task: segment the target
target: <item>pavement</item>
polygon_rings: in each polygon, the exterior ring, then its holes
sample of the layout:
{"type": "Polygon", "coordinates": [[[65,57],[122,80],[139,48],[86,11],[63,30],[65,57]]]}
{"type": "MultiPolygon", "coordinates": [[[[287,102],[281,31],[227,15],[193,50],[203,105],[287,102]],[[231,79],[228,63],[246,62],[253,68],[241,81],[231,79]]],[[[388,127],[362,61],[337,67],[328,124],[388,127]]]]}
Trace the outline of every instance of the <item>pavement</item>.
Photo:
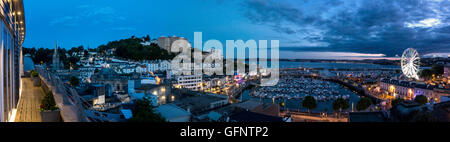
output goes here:
{"type": "Polygon", "coordinates": [[[41,87],[37,87],[33,86],[33,82],[31,78],[22,78],[23,83],[22,90],[22,94],[19,101],[19,104],[16,115],[15,122],[42,122],[39,109],[41,104],[41,100],[42,100],[45,94],[41,87]]]}
{"type": "MultiPolygon", "coordinates": [[[[292,119],[292,122],[348,122],[348,118],[344,117],[339,118],[333,117],[335,116],[322,117],[315,115],[305,113],[291,112],[290,115],[292,119]]],[[[286,116],[286,113],[282,111],[281,116],[286,116]]]]}

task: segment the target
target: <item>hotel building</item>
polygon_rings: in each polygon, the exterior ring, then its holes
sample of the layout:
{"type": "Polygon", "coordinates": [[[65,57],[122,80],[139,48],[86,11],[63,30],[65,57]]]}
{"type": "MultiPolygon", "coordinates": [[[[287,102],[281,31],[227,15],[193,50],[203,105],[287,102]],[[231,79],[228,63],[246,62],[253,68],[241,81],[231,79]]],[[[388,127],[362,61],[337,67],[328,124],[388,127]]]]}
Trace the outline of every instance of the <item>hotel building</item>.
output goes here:
{"type": "Polygon", "coordinates": [[[14,118],[14,112],[16,111],[18,102],[19,100],[21,84],[20,76],[21,70],[21,46],[24,40],[25,34],[25,22],[23,2],[22,0],[0,0],[0,6],[1,10],[0,13],[1,20],[0,37],[1,41],[0,48],[0,112],[0,122],[7,122],[14,118]]]}

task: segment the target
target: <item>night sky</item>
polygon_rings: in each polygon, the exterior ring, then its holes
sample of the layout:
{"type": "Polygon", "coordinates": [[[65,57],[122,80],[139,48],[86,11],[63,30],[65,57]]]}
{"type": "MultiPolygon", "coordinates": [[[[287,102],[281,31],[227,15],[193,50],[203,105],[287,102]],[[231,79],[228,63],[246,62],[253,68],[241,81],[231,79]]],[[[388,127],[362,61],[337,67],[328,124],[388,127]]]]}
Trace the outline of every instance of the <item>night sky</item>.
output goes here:
{"type": "Polygon", "coordinates": [[[415,48],[423,55],[435,55],[448,56],[450,52],[450,0],[444,0],[43,0],[24,0],[27,29],[24,47],[37,47],[54,48],[55,39],[63,49],[81,45],[94,48],[109,41],[128,38],[134,35],[139,37],[149,35],[153,38],[176,35],[193,41],[194,32],[203,32],[203,40],[217,39],[225,43],[225,40],[251,39],[260,40],[279,40],[282,51],[280,57],[291,58],[381,58],[394,57],[401,54],[407,48],[415,48]]]}

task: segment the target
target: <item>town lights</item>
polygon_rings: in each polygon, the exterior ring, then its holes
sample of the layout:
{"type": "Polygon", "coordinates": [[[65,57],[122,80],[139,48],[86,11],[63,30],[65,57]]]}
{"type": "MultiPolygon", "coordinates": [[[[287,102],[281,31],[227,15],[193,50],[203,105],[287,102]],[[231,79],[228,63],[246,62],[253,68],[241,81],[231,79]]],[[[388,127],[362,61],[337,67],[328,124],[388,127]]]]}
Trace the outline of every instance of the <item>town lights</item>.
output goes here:
{"type": "Polygon", "coordinates": [[[409,96],[413,96],[414,94],[414,93],[411,88],[410,90],[409,88],[408,92],[409,96]]]}
{"type": "Polygon", "coordinates": [[[389,92],[391,93],[395,93],[396,91],[395,87],[392,85],[390,85],[389,88],[389,92]]]}

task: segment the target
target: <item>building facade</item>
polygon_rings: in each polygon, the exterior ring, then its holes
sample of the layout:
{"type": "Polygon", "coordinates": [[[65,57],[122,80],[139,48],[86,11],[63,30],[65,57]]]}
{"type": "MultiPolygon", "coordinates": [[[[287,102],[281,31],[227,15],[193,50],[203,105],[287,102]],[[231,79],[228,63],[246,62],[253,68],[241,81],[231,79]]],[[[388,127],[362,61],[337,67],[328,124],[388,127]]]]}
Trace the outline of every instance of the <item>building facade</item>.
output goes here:
{"type": "Polygon", "coordinates": [[[128,90],[128,79],[120,76],[120,75],[113,70],[111,69],[103,69],[98,72],[93,74],[91,78],[91,83],[94,84],[98,84],[105,85],[107,89],[108,88],[110,87],[111,92],[120,93],[126,93],[128,90]]]}
{"type": "Polygon", "coordinates": [[[444,68],[444,72],[443,76],[446,77],[450,77],[450,64],[446,65],[444,68]]]}
{"type": "Polygon", "coordinates": [[[431,101],[439,103],[442,96],[450,96],[450,92],[449,89],[442,88],[438,88],[435,86],[430,85],[420,84],[413,82],[399,80],[391,79],[381,79],[379,83],[380,89],[380,90],[385,91],[389,93],[394,95],[394,97],[399,98],[401,98],[407,100],[414,100],[415,97],[421,95],[425,96],[431,101]]]}
{"type": "Polygon", "coordinates": [[[202,81],[202,75],[189,75],[187,76],[177,76],[177,83],[179,83],[175,86],[179,86],[179,87],[188,89],[192,90],[197,91],[201,89],[202,81]]]}
{"type": "Polygon", "coordinates": [[[25,22],[23,2],[22,0],[0,0],[0,7],[1,8],[0,15],[1,19],[0,26],[1,24],[0,33],[1,44],[0,47],[0,114],[0,122],[7,122],[14,118],[14,113],[17,108],[18,101],[20,96],[21,80],[20,81],[21,53],[21,46],[24,40],[25,36],[25,22]]]}

